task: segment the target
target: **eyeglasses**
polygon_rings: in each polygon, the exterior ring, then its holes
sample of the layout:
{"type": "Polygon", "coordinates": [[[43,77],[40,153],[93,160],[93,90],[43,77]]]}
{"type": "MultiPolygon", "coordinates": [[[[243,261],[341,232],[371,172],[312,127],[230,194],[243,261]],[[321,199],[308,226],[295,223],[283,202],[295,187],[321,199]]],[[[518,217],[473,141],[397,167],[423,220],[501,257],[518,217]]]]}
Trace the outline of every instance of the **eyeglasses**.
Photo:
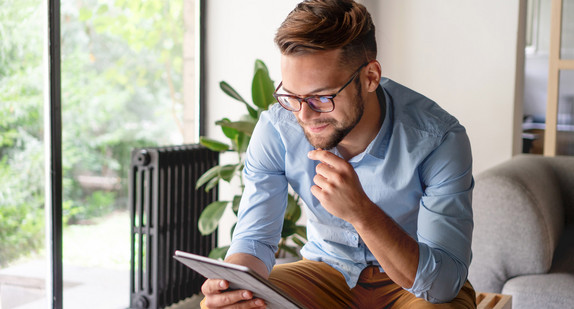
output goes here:
{"type": "Polygon", "coordinates": [[[314,95],[301,98],[299,96],[287,94],[278,94],[277,91],[283,86],[281,81],[273,94],[274,97],[282,107],[288,110],[297,112],[301,110],[302,106],[302,102],[306,102],[313,111],[323,113],[333,112],[334,108],[334,98],[350,84],[358,75],[362,68],[368,64],[368,62],[362,65],[356,70],[348,81],[333,95],[314,95]]]}

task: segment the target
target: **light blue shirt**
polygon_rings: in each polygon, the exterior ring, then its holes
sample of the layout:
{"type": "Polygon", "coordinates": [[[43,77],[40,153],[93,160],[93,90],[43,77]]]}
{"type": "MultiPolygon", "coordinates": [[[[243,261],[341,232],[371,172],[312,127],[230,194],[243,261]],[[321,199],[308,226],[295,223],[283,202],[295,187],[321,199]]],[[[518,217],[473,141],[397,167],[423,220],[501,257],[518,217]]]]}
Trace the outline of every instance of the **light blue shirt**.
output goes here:
{"type": "MultiPolygon", "coordinates": [[[[408,291],[431,302],[447,302],[456,296],[466,280],[471,257],[471,240],[473,225],[471,202],[474,183],[472,173],[472,159],[469,141],[465,130],[456,119],[427,98],[389,79],[383,79],[377,91],[379,102],[386,102],[386,112],[383,124],[378,134],[363,152],[348,161],[354,168],[368,197],[419,243],[419,263],[414,284],[408,291]]],[[[293,113],[276,104],[262,114],[251,139],[245,161],[244,176],[245,188],[239,210],[238,221],[228,255],[239,252],[248,253],[262,259],[270,272],[275,262],[274,253],[279,242],[289,185],[300,195],[306,206],[308,241],[300,253],[307,259],[325,262],[341,272],[351,288],[355,286],[362,270],[369,265],[380,265],[351,224],[328,213],[310,191],[318,162],[309,159],[306,154],[314,148],[307,140],[293,113]]],[[[336,148],[330,151],[340,156],[336,148]]]]}

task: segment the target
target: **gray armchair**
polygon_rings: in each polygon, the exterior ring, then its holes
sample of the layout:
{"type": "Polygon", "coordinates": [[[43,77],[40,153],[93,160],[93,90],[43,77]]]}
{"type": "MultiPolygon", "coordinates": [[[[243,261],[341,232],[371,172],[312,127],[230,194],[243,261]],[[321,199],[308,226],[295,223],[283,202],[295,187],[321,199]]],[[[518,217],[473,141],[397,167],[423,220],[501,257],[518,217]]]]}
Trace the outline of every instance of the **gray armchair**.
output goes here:
{"type": "Polygon", "coordinates": [[[472,245],[473,257],[469,272],[469,280],[478,292],[492,292],[512,295],[513,308],[574,308],[574,157],[546,157],[530,155],[519,155],[478,175],[476,179],[473,201],[475,226],[472,245]]]}

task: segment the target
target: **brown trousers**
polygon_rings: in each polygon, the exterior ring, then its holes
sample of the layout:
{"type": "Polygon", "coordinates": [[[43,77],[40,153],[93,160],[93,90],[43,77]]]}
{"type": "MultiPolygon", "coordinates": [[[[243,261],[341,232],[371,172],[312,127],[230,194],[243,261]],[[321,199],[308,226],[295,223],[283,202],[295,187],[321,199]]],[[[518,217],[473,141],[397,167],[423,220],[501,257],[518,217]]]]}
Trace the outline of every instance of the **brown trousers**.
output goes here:
{"type": "Polygon", "coordinates": [[[325,263],[305,260],[275,266],[270,275],[270,281],[310,309],[319,308],[333,309],[338,308],[366,308],[370,309],[385,308],[476,308],[476,302],[475,291],[468,281],[464,285],[458,295],[452,302],[443,304],[433,304],[416,297],[389,279],[386,273],[380,273],[378,266],[373,266],[363,269],[357,285],[350,290],[342,274],[325,263]]]}

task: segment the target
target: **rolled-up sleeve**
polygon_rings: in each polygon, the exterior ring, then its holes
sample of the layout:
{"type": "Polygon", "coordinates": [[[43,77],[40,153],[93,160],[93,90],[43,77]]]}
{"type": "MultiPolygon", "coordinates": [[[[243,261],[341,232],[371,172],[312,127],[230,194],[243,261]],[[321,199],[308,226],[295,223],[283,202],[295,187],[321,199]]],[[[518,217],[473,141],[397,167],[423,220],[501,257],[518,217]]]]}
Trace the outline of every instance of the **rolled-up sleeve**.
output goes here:
{"type": "Polygon", "coordinates": [[[442,303],[451,301],[457,295],[467,278],[468,270],[471,260],[471,241],[473,228],[472,207],[472,191],[474,184],[472,173],[472,158],[469,141],[463,127],[459,126],[446,134],[440,146],[432,152],[422,165],[420,171],[422,179],[426,188],[420,202],[417,233],[419,245],[419,263],[415,280],[413,286],[407,290],[417,296],[433,303],[442,303]]]}
{"type": "Polygon", "coordinates": [[[243,171],[244,189],[238,213],[238,222],[234,231],[231,245],[228,251],[227,256],[236,253],[248,253],[262,260],[270,272],[275,262],[275,254],[281,233],[284,214],[287,203],[287,191],[288,185],[284,170],[284,164],[285,150],[278,133],[269,120],[269,114],[264,112],[258,122],[250,141],[245,160],[245,166],[243,171]]]}

